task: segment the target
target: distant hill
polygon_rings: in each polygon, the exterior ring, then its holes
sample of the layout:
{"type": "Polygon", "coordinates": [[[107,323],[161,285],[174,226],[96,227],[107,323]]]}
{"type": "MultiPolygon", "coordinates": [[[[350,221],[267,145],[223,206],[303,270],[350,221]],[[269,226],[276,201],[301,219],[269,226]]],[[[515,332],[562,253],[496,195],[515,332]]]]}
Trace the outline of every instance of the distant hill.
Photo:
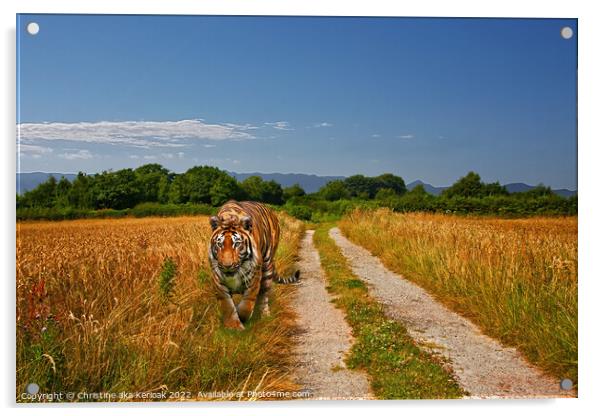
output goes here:
{"type": "MultiPolygon", "coordinates": [[[[287,187],[291,186],[297,183],[308,193],[312,193],[317,191],[329,181],[345,179],[345,176],[322,176],[307,174],[298,174],[292,173],[288,174],[276,173],[247,173],[227,172],[239,181],[242,181],[250,176],[259,176],[266,180],[274,180],[282,186],[287,187]]],[[[72,180],[78,175],[70,173],[57,173],[31,172],[17,174],[17,192],[22,193],[34,188],[39,184],[47,180],[50,175],[54,176],[58,181],[63,175],[67,180],[72,180]]],[[[440,195],[447,187],[437,187],[419,180],[406,184],[409,191],[418,185],[423,185],[427,193],[434,195],[440,195]]],[[[523,192],[536,187],[522,183],[512,183],[504,185],[510,193],[523,192]]],[[[553,192],[564,197],[569,197],[577,194],[577,191],[565,189],[554,189],[553,192]]]]}
{"type": "Polygon", "coordinates": [[[26,173],[17,173],[16,178],[16,185],[17,193],[21,194],[37,187],[40,183],[44,182],[51,176],[58,180],[63,176],[70,181],[74,180],[77,175],[69,173],[57,173],[35,172],[30,172],[26,173]]]}
{"type": "MultiPolygon", "coordinates": [[[[511,193],[526,192],[536,187],[529,185],[523,183],[511,183],[503,186],[511,193]]],[[[576,195],[578,191],[567,190],[569,189],[553,189],[552,191],[558,195],[565,197],[570,197],[576,195]]]]}
{"type": "Polygon", "coordinates": [[[563,188],[561,189],[557,189],[553,190],[553,192],[559,195],[567,198],[570,197],[577,195],[577,191],[570,190],[563,188]]]}
{"type": "MultiPolygon", "coordinates": [[[[423,185],[427,193],[434,195],[440,195],[447,187],[436,187],[418,180],[410,183],[406,186],[410,190],[419,185],[423,185]]],[[[524,183],[510,183],[503,186],[507,189],[509,193],[514,193],[525,192],[535,188],[535,186],[528,185],[524,183]]],[[[569,189],[553,189],[552,191],[558,195],[565,197],[570,197],[576,195],[578,191],[567,190],[569,189]]]]}
{"type": "Polygon", "coordinates": [[[410,190],[414,189],[417,185],[422,185],[427,193],[434,195],[440,195],[443,191],[444,190],[448,188],[449,187],[436,187],[427,183],[425,183],[420,180],[416,180],[406,185],[407,189],[410,190]]]}

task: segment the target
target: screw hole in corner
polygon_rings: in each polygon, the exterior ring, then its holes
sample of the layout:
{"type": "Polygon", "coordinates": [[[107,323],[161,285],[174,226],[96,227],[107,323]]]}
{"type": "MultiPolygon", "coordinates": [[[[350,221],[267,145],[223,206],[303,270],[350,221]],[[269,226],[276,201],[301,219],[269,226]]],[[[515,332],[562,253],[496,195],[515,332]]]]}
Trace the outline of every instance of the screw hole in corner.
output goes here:
{"type": "Polygon", "coordinates": [[[566,378],[562,380],[561,379],[560,385],[561,389],[567,391],[572,389],[573,385],[573,383],[571,379],[566,378]]]}
{"type": "Polygon", "coordinates": [[[563,39],[564,39],[568,40],[572,38],[574,33],[572,28],[568,26],[566,26],[561,29],[560,33],[563,39]]]}
{"type": "Polygon", "coordinates": [[[27,33],[33,36],[37,35],[39,32],[40,28],[38,23],[34,22],[29,22],[26,27],[27,33]]]}

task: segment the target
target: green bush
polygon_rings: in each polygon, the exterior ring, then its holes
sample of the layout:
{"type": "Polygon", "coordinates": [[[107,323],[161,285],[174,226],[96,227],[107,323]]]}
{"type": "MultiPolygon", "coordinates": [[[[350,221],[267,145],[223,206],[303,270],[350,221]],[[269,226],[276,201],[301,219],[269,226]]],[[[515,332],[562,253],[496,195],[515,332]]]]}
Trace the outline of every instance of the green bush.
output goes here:
{"type": "Polygon", "coordinates": [[[297,219],[301,220],[308,221],[312,219],[312,211],[309,207],[305,206],[290,205],[286,204],[284,208],[285,212],[297,219]]]}
{"type": "Polygon", "coordinates": [[[166,301],[170,299],[175,282],[175,278],[177,274],[177,267],[175,263],[171,257],[167,257],[163,262],[162,269],[159,275],[158,283],[159,285],[159,292],[162,300],[166,301]]]}

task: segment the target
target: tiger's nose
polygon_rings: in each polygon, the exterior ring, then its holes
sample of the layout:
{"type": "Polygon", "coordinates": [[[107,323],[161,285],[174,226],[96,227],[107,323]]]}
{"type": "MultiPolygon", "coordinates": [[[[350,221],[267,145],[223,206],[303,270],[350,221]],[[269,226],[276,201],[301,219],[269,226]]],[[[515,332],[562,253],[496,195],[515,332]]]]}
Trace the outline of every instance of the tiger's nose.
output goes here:
{"type": "Polygon", "coordinates": [[[223,271],[230,272],[237,270],[239,266],[237,263],[231,262],[233,263],[224,263],[220,265],[220,269],[221,267],[223,271]]]}

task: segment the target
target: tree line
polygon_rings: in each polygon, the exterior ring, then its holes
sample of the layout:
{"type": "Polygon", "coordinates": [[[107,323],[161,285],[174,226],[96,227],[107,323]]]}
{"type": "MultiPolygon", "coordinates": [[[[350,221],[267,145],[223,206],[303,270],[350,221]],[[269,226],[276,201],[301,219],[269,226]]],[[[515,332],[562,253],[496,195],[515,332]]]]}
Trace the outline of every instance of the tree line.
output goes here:
{"type": "Polygon", "coordinates": [[[194,167],[182,174],[174,174],[158,164],[147,164],[135,169],[124,169],[91,175],[80,172],[72,182],[62,177],[59,181],[51,176],[34,189],[17,196],[17,208],[63,208],[70,207],[78,209],[121,209],[132,208],[141,203],[180,204],[202,204],[218,206],[230,199],[250,199],[278,205],[284,202],[284,192],[281,186],[274,181],[265,181],[257,176],[250,177],[240,183],[226,172],[214,167],[206,166],[194,167]]]}
{"type": "Polygon", "coordinates": [[[189,213],[205,213],[231,199],[242,200],[254,200],[282,207],[296,217],[308,220],[327,215],[337,216],[356,206],[376,207],[386,206],[398,211],[437,211],[467,213],[542,214],[573,215],[577,213],[577,197],[564,198],[557,195],[548,187],[541,185],[527,192],[509,194],[506,188],[497,182],[485,184],[477,173],[471,172],[461,178],[439,196],[429,195],[420,184],[410,191],[401,177],[388,173],[373,177],[357,175],[329,182],[315,193],[307,194],[299,184],[284,188],[273,180],[267,181],[258,176],[252,176],[240,182],[224,171],[212,166],[196,166],[181,174],[172,173],[159,164],[147,164],[134,169],[124,169],[89,175],[80,172],[71,182],[64,177],[58,180],[52,176],[35,188],[17,196],[17,213],[20,218],[40,218],[59,212],[58,217],[81,216],[80,213],[94,211],[115,211],[115,215],[128,210],[135,210],[142,215],[189,213]]]}

